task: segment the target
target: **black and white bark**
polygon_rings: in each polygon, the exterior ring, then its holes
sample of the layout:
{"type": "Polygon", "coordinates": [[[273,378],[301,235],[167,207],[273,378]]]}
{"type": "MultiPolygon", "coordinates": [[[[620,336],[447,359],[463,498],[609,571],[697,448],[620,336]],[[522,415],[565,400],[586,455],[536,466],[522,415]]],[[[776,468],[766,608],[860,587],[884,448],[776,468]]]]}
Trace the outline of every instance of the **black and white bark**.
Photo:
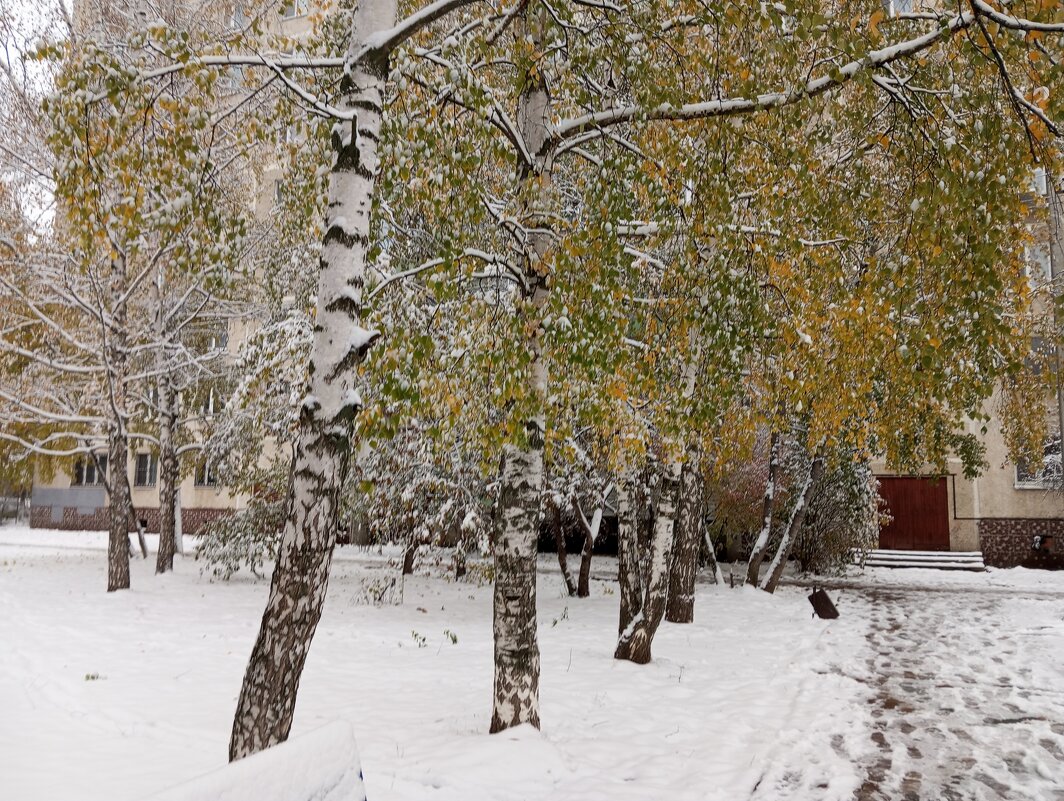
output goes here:
{"type": "Polygon", "coordinates": [[[640,664],[647,664],[652,659],[652,643],[666,610],[670,579],[670,568],[673,548],[677,498],[679,490],[681,465],[679,461],[668,460],[663,466],[657,503],[655,507],[654,524],[650,552],[643,581],[644,589],[641,600],[641,607],[630,619],[627,626],[622,629],[615,652],[615,658],[627,660],[640,664]]]}
{"type": "Polygon", "coordinates": [[[540,664],[536,627],[536,552],[543,465],[542,430],[537,427],[528,431],[529,447],[507,446],[501,480],[498,521],[494,545],[495,578],[493,599],[494,669],[493,710],[490,731],[494,733],[524,723],[539,727],[539,706],[538,699],[540,664]]]}
{"type": "MultiPolygon", "coordinates": [[[[716,556],[716,545],[714,540],[710,531],[709,525],[705,523],[704,518],[701,527],[703,541],[703,545],[706,555],[706,562],[712,574],[713,583],[719,585],[724,585],[724,576],[716,556]]],[[[723,522],[718,531],[718,536],[722,536],[724,529],[723,522]]]]}
{"type": "Polygon", "coordinates": [[[110,260],[109,297],[111,304],[109,320],[101,316],[106,368],[108,399],[108,462],[105,480],[108,488],[109,521],[108,566],[108,592],[130,588],[130,568],[129,521],[132,514],[131,500],[127,482],[128,448],[126,401],[128,364],[127,335],[128,311],[126,299],[128,280],[127,262],[124,254],[118,250],[110,260]]]}
{"type": "Polygon", "coordinates": [[[178,521],[177,494],[179,479],[179,462],[174,435],[177,420],[176,397],[169,375],[159,375],[159,456],[158,465],[160,530],[156,569],[156,573],[163,573],[173,570],[174,555],[177,548],[177,529],[178,521]]]}
{"type": "Polygon", "coordinates": [[[605,502],[613,487],[613,484],[607,486],[602,495],[601,501],[589,521],[584,513],[576,496],[572,496],[572,504],[574,513],[584,533],[584,539],[582,548],[576,593],[578,597],[588,597],[590,593],[590,576],[594,547],[601,529],[605,502]]]}
{"type": "Polygon", "coordinates": [[[636,616],[642,613],[642,580],[639,554],[638,517],[637,496],[635,484],[637,474],[629,470],[620,475],[617,486],[618,541],[618,577],[620,604],[619,612],[618,635],[622,635],[631,625],[636,616]]]}
{"type": "Polygon", "coordinates": [[[694,621],[694,598],[695,582],[702,539],[703,482],[696,453],[692,450],[682,468],[675,524],[675,542],[670,574],[670,581],[666,614],[666,621],[678,623],[689,623],[694,621]]]}
{"type": "MultiPolygon", "coordinates": [[[[133,502],[132,489],[127,472],[123,475],[120,490],[125,494],[125,508],[128,514],[128,523],[129,529],[136,532],[138,543],[143,560],[148,558],[148,551],[146,539],[146,530],[145,525],[137,515],[133,502]]],[[[128,471],[128,451],[127,453],[127,469],[128,471]]]]}
{"type": "Polygon", "coordinates": [[[759,587],[772,594],[781,580],[786,565],[805,519],[812,491],[823,476],[825,467],[823,456],[817,455],[812,462],[800,488],[777,550],[759,587]]]}
{"type": "Polygon", "coordinates": [[[154,330],[158,349],[156,353],[158,406],[157,410],[159,451],[158,461],[159,511],[159,539],[156,568],[156,574],[172,571],[177,537],[177,485],[179,481],[179,462],[175,438],[178,415],[176,406],[177,398],[171,370],[173,366],[172,345],[167,330],[163,288],[163,274],[160,270],[153,285],[155,308],[154,330]]]}
{"type": "Polygon", "coordinates": [[[551,519],[551,526],[559,565],[568,596],[576,596],[578,588],[568,564],[568,557],[565,539],[563,516],[559,501],[556,497],[548,497],[547,504],[551,519]]]}
{"type": "MultiPolygon", "coordinates": [[[[519,175],[528,199],[520,217],[526,240],[524,248],[524,293],[516,312],[525,317],[526,347],[532,358],[525,375],[533,407],[516,440],[504,446],[505,462],[501,480],[499,527],[495,537],[494,664],[493,708],[490,729],[494,733],[525,723],[540,727],[539,694],[540,659],[536,627],[536,559],[540,500],[544,483],[543,452],[546,427],[545,414],[548,380],[544,356],[542,319],[548,299],[548,255],[553,241],[548,197],[553,160],[547,147],[551,112],[549,93],[542,73],[532,68],[524,77],[517,103],[517,127],[527,153],[532,154],[532,163],[521,162],[519,175]]],[[[545,45],[545,8],[538,7],[522,10],[517,22],[517,35],[527,37],[537,53],[545,45]]]]}
{"type": "Polygon", "coordinates": [[[404,576],[413,574],[415,559],[419,545],[417,541],[413,540],[407,544],[404,553],[401,574],[404,576]]]}
{"type": "Polygon", "coordinates": [[[106,481],[108,485],[108,530],[109,534],[108,547],[108,577],[107,592],[130,588],[130,561],[129,520],[131,512],[128,494],[125,490],[123,474],[127,467],[128,445],[120,426],[114,426],[109,433],[107,475],[106,481]]]}
{"type": "Polygon", "coordinates": [[[387,49],[359,59],[363,46],[393,30],[396,22],[396,0],[357,4],[353,14],[347,67],[341,84],[339,107],[348,118],[335,123],[332,134],[333,162],[329,185],[328,207],[319,268],[315,326],[309,366],[309,390],[303,401],[297,432],[287,513],[268,600],[237,704],[230,745],[230,760],[238,759],[288,739],[300,678],[322,610],[337,533],[340,497],[349,469],[354,421],[363,403],[356,387],[357,369],[379,334],[362,327],[365,272],[387,69],[387,49]]]}
{"type": "Polygon", "coordinates": [[[454,550],[453,561],[455,572],[455,580],[460,579],[466,575],[467,571],[466,544],[464,537],[458,541],[454,550]]]}
{"type": "Polygon", "coordinates": [[[757,587],[760,568],[767,553],[770,542],[775,505],[778,492],[777,482],[779,470],[779,461],[780,439],[777,432],[773,432],[770,439],[769,460],[763,506],[762,525],[757,538],[753,545],[747,566],[745,583],[757,587]]]}

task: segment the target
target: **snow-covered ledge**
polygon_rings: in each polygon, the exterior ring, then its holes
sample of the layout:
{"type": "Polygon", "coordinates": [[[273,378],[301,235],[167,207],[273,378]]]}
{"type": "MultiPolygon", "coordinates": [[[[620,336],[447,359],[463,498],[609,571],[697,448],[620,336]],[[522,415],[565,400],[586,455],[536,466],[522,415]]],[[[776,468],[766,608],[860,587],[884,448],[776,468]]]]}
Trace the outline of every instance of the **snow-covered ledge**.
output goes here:
{"type": "Polygon", "coordinates": [[[148,801],[365,801],[366,797],[354,734],[349,722],[336,722],[253,755],[148,799],[148,801]]]}

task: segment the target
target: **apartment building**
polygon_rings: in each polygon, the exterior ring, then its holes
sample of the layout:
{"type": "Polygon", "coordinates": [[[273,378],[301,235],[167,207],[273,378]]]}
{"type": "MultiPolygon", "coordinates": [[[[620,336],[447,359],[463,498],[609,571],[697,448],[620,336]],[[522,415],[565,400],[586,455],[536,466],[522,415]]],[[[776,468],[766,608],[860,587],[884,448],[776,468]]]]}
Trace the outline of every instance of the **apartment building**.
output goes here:
{"type": "MultiPolygon", "coordinates": [[[[983,407],[990,418],[984,435],[981,423],[969,423],[969,430],[983,442],[988,467],[976,480],[965,479],[959,459],[950,459],[945,475],[901,476],[888,472],[882,463],[873,466],[880,482],[880,493],[895,520],[881,531],[880,548],[920,551],[981,551],[986,564],[999,567],[1019,566],[1064,569],[1064,486],[1061,469],[1060,421],[1064,414],[1058,407],[1064,398],[1053,398],[1045,407],[1050,433],[1040,464],[1016,464],[1010,461],[1001,419],[996,413],[999,397],[997,393],[983,407]]],[[[1028,249],[1028,275],[1033,286],[1054,287],[1052,294],[1060,295],[1059,283],[1064,272],[1064,223],[1059,212],[1049,217],[1049,225],[1032,217],[1032,242],[1028,249]]],[[[1053,196],[1043,171],[1038,170],[1025,199],[1030,206],[1049,202],[1053,196]]]]}
{"type": "MultiPolygon", "coordinates": [[[[73,530],[106,530],[109,517],[104,479],[108,470],[106,448],[95,453],[60,465],[54,470],[36,469],[31,490],[31,527],[73,530]]],[[[225,475],[202,457],[197,460],[195,447],[188,449],[181,461],[188,472],[179,485],[180,531],[193,535],[207,522],[246,505],[247,498],[228,489],[225,475]]],[[[204,3],[199,0],[172,0],[162,6],[137,0],[76,0],[74,7],[74,27],[80,31],[102,26],[110,30],[121,30],[131,19],[176,9],[221,15],[233,26],[242,26],[247,20],[239,0],[229,3],[204,3]]],[[[136,520],[147,532],[159,531],[158,452],[142,444],[129,456],[128,475],[136,520]]],[[[225,390],[208,384],[185,393],[182,403],[188,428],[193,434],[221,410],[225,390]]],[[[295,0],[278,5],[269,25],[275,32],[294,40],[311,32],[310,0],[295,0]]],[[[209,325],[199,334],[207,348],[223,350],[232,359],[250,322],[242,318],[209,325]]],[[[267,165],[261,172],[254,210],[257,215],[267,214],[277,199],[281,169],[267,165]]]]}

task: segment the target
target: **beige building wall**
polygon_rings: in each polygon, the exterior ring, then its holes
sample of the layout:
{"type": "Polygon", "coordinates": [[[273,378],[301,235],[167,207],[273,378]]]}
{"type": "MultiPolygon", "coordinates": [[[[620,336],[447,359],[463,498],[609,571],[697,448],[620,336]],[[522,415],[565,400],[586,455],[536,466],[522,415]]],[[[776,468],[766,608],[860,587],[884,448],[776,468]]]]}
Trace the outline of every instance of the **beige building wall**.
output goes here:
{"type": "MultiPolygon", "coordinates": [[[[53,476],[46,478],[38,470],[35,475],[31,499],[31,527],[46,528],[101,530],[107,528],[109,519],[106,491],[102,483],[88,484],[75,484],[72,474],[73,466],[72,462],[69,467],[56,470],[53,476]]],[[[180,484],[182,528],[185,533],[194,534],[205,523],[227,512],[246,508],[248,497],[230,492],[225,485],[225,475],[219,475],[217,486],[198,485],[194,474],[185,477],[180,484]]],[[[153,485],[135,486],[136,454],[130,454],[128,477],[136,517],[145,523],[148,531],[158,532],[159,499],[158,474],[153,485]]]]}
{"type": "MultiPolygon", "coordinates": [[[[981,431],[983,423],[970,423],[970,431],[978,436],[985,447],[986,470],[974,480],[965,479],[959,458],[948,459],[946,481],[947,487],[950,545],[951,551],[969,551],[982,550],[988,563],[1003,566],[1020,565],[1055,567],[1064,565],[1064,492],[1023,483],[1018,480],[1016,464],[1010,462],[1000,419],[991,412],[997,407],[997,394],[985,405],[990,417],[985,435],[981,431]],[[1041,545],[1035,549],[1036,537],[1041,545]]],[[[873,463],[873,472],[878,476],[896,476],[882,461],[873,463]]]]}

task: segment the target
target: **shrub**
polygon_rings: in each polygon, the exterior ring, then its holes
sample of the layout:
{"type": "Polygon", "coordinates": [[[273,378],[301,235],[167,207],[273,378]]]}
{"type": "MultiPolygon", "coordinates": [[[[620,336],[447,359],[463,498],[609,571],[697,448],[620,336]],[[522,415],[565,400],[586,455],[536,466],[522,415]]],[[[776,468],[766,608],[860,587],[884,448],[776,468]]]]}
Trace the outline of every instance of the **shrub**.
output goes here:
{"type": "Polygon", "coordinates": [[[215,577],[228,580],[244,566],[256,577],[263,576],[263,565],[274,560],[285,521],[285,506],[282,500],[270,501],[253,499],[246,509],[216,519],[207,524],[201,532],[201,542],[196,554],[196,560],[203,559],[206,563],[205,569],[209,569],[215,577]]]}
{"type": "Polygon", "coordinates": [[[844,459],[828,470],[822,479],[813,489],[806,518],[792,553],[802,571],[823,574],[837,573],[853,561],[853,551],[862,554],[876,546],[883,514],[880,510],[881,502],[878,493],[878,484],[868,464],[844,459]]]}

